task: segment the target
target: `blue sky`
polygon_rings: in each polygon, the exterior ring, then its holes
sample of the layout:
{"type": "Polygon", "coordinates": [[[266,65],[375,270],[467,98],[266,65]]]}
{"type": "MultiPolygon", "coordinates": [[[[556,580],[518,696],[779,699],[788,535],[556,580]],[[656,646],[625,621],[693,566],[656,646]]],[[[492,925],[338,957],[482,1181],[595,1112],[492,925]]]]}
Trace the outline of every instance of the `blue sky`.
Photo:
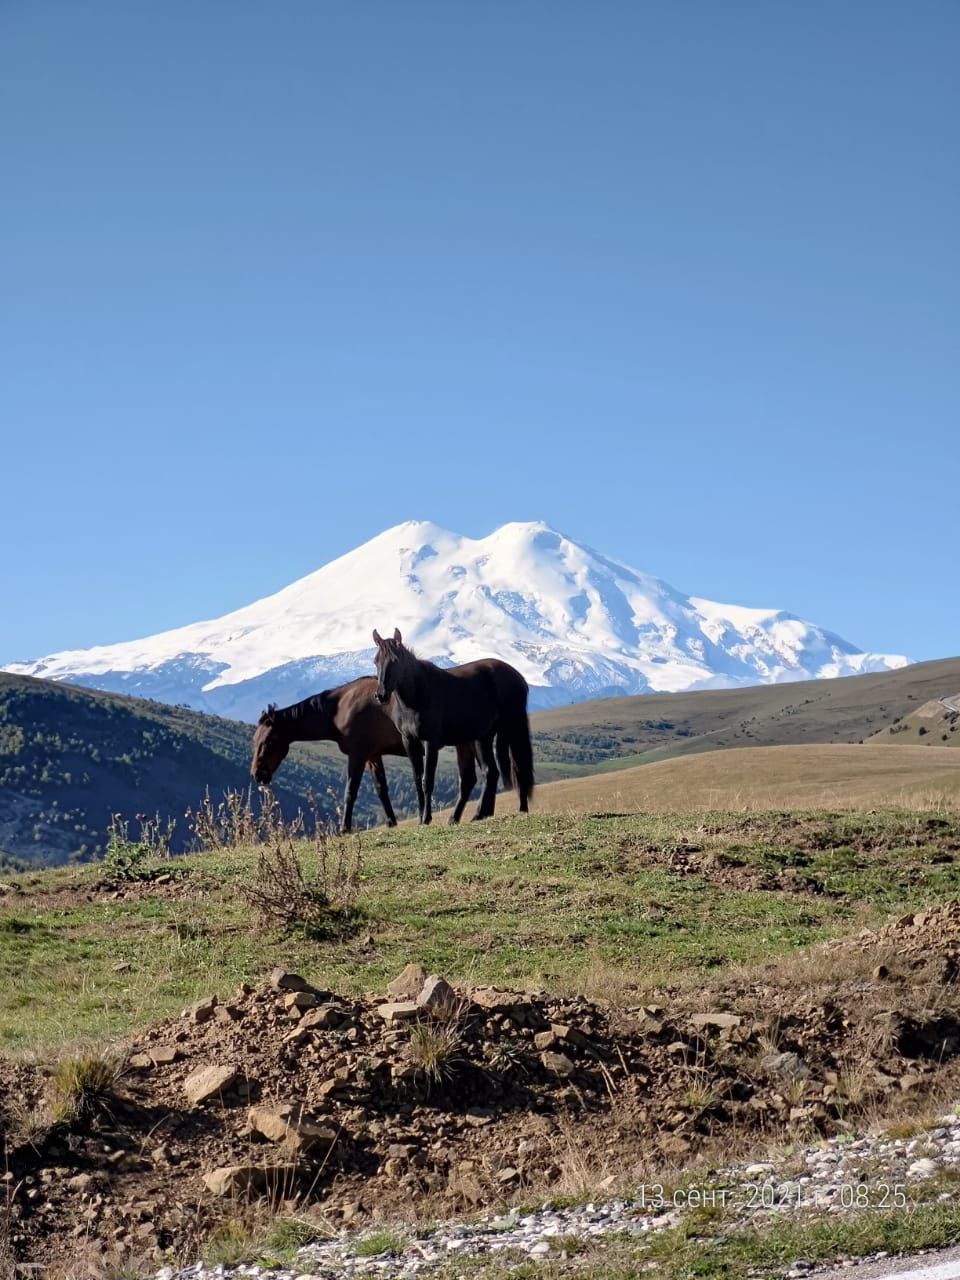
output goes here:
{"type": "Polygon", "coordinates": [[[278,588],[401,519],[424,518],[476,536],[510,519],[541,519],[692,594],[790,609],[868,648],[926,658],[958,653],[957,536],[960,226],[960,7],[951,0],[812,2],[465,0],[108,3],[7,0],[0,7],[0,387],[5,543],[0,569],[0,662],[136,636],[222,613],[278,588]]]}

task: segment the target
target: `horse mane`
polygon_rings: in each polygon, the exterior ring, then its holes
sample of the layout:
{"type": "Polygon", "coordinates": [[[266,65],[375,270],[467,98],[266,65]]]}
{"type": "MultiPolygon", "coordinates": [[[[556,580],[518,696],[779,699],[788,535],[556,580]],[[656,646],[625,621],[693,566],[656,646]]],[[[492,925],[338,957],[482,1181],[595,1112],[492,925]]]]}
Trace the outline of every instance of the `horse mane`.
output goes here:
{"type": "Polygon", "coordinates": [[[271,727],[278,727],[290,722],[299,722],[312,714],[319,713],[323,714],[327,711],[326,702],[330,691],[324,690],[287,707],[278,709],[275,703],[270,703],[259,719],[258,724],[271,727]]]}

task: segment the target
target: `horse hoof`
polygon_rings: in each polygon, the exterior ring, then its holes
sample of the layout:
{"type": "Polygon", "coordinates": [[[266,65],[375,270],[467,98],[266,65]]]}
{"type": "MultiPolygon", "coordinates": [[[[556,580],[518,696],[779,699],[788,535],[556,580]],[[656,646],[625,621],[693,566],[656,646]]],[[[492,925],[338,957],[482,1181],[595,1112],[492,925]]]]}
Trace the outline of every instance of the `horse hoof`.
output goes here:
{"type": "Polygon", "coordinates": [[[397,819],[393,818],[387,820],[387,826],[390,828],[397,827],[397,819]]]}

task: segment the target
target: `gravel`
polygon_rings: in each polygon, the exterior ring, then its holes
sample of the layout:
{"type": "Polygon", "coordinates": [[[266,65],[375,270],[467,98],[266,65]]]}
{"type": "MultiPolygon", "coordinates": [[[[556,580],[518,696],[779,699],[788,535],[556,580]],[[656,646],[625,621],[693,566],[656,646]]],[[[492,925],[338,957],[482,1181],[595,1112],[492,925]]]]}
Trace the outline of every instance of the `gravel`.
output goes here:
{"type": "MultiPolygon", "coordinates": [[[[647,1183],[631,1200],[618,1198],[560,1209],[548,1203],[538,1210],[490,1215],[471,1221],[448,1222],[418,1234],[400,1226],[389,1231],[401,1245],[397,1250],[372,1256],[357,1255],[364,1241],[385,1230],[348,1233],[303,1247],[295,1264],[280,1268],[248,1265],[210,1267],[199,1262],[179,1271],[167,1267],[158,1272],[155,1280],[199,1280],[255,1278],[266,1280],[337,1280],[341,1278],[381,1276],[393,1280],[424,1275],[455,1257],[524,1260],[564,1260],[573,1241],[582,1242],[621,1232],[641,1236],[658,1233],[680,1222],[684,1214],[705,1204],[723,1207],[742,1223],[760,1224],[784,1212],[804,1209],[834,1212],[901,1208],[917,1186],[945,1170],[960,1168],[960,1116],[954,1112],[943,1116],[930,1130],[907,1139],[835,1137],[781,1162],[761,1161],[704,1174],[702,1180],[690,1179],[675,1191],[647,1183]]],[[[783,1274],[791,1280],[806,1276],[813,1268],[805,1259],[796,1259],[783,1274]]],[[[950,1191],[938,1198],[952,1200],[950,1191]]]]}

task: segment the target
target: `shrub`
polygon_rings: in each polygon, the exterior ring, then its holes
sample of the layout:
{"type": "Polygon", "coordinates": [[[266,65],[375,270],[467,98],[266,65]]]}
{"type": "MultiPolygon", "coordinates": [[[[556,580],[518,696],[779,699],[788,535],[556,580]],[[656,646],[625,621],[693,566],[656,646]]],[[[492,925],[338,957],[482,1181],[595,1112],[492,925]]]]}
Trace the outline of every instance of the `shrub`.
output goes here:
{"type": "Polygon", "coordinates": [[[331,838],[321,831],[316,832],[311,845],[315,863],[313,872],[306,871],[301,851],[305,842],[298,842],[289,830],[280,826],[268,843],[260,847],[251,883],[241,887],[240,893],[256,913],[261,923],[301,929],[315,938],[341,934],[358,916],[357,906],[361,877],[361,844],[359,838],[331,838]]]}

